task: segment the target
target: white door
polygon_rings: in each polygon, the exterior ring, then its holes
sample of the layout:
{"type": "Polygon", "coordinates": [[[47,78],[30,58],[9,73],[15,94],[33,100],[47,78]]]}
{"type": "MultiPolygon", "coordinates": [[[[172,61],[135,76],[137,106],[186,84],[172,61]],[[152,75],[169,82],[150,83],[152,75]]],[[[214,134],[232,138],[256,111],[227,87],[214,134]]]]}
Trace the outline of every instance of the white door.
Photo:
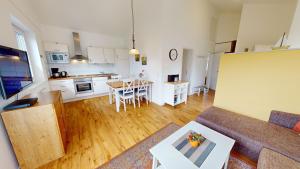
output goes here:
{"type": "MultiPolygon", "coordinates": [[[[191,75],[192,71],[193,59],[193,50],[185,49],[183,49],[183,54],[182,71],[182,75],[181,80],[186,81],[190,83],[191,75]]],[[[190,92],[190,88],[188,88],[188,93],[190,92]]]]}
{"type": "Polygon", "coordinates": [[[106,58],[105,60],[104,52],[103,48],[93,47],[88,47],[87,51],[88,51],[89,62],[92,63],[106,63],[106,58]]]}
{"type": "Polygon", "coordinates": [[[219,69],[220,59],[220,55],[222,54],[216,54],[212,56],[212,64],[211,71],[210,86],[211,89],[216,90],[218,75],[219,69]]]}

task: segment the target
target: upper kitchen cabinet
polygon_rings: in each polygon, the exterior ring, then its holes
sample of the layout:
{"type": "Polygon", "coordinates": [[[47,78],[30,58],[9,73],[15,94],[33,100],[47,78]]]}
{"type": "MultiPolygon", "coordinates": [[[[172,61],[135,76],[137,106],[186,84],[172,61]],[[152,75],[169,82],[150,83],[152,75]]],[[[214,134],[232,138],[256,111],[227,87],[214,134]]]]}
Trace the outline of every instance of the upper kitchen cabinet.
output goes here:
{"type": "Polygon", "coordinates": [[[88,52],[89,62],[92,63],[106,63],[106,59],[104,55],[104,51],[103,48],[93,47],[88,47],[87,52],[88,52]]]}
{"type": "Polygon", "coordinates": [[[88,47],[87,52],[88,50],[88,55],[90,63],[93,63],[98,64],[96,63],[103,64],[114,64],[115,62],[115,55],[116,57],[115,50],[113,49],[104,48],[96,47],[88,47]]]}
{"type": "Polygon", "coordinates": [[[127,49],[116,49],[116,57],[115,68],[115,72],[123,77],[129,77],[130,75],[130,65],[129,56],[130,56],[128,51],[130,50],[127,49]]]}
{"type": "Polygon", "coordinates": [[[118,59],[123,59],[128,60],[129,58],[129,49],[116,49],[116,55],[118,59]]]}
{"type": "Polygon", "coordinates": [[[44,44],[45,50],[45,51],[52,52],[57,52],[68,53],[68,46],[66,44],[54,43],[46,43],[44,44]]]}
{"type": "Polygon", "coordinates": [[[110,63],[111,64],[115,63],[115,55],[116,57],[115,50],[113,49],[104,49],[104,55],[106,59],[106,63],[110,63]]]}

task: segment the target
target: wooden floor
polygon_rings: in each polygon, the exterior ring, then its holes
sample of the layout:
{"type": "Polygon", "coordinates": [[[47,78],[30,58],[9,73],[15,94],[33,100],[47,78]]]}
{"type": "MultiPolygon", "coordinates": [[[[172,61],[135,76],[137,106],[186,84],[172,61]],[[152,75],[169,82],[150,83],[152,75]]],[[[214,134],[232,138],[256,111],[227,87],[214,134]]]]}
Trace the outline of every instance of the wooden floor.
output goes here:
{"type": "Polygon", "coordinates": [[[115,106],[108,103],[108,97],[102,97],[67,103],[65,105],[67,125],[67,137],[68,141],[67,154],[62,158],[52,162],[40,168],[43,169],[93,169],[101,165],[152,134],[160,129],[169,123],[173,122],[179,125],[183,125],[193,120],[204,110],[212,105],[214,97],[214,93],[209,93],[208,95],[202,96],[192,96],[188,98],[188,105],[182,104],[175,108],[168,106],[159,106],[155,104],[150,104],[148,107],[144,102],[140,108],[133,109],[133,105],[129,105],[126,112],[124,112],[122,107],[118,114],[115,110],[115,106]]]}

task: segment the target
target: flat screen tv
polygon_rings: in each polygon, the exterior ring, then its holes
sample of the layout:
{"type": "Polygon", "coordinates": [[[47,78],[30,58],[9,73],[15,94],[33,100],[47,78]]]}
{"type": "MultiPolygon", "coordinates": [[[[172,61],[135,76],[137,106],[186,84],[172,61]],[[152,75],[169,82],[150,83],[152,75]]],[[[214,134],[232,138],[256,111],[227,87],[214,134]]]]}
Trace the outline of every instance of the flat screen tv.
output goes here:
{"type": "Polygon", "coordinates": [[[13,96],[32,84],[33,82],[32,76],[28,59],[27,52],[3,46],[0,45],[0,92],[3,98],[7,99],[13,96]]]}

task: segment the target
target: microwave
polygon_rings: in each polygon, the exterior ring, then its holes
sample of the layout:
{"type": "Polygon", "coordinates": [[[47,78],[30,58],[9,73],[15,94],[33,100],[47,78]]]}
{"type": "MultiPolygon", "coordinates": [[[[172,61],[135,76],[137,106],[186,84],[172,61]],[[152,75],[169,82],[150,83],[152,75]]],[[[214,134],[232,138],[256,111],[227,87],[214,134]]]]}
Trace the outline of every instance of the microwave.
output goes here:
{"type": "Polygon", "coordinates": [[[71,62],[69,60],[69,54],[66,52],[46,52],[46,55],[48,63],[52,64],[63,63],[67,63],[71,62]]]}

